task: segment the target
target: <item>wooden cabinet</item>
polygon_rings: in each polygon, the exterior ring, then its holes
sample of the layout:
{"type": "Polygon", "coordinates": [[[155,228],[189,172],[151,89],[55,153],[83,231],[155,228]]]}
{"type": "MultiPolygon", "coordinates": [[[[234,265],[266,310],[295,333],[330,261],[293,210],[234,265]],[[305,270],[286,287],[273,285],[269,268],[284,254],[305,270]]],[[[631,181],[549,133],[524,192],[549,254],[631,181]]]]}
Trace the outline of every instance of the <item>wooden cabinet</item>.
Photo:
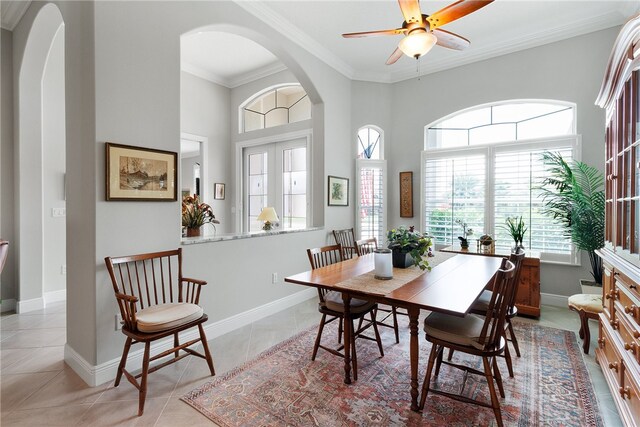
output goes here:
{"type": "MultiPolygon", "coordinates": [[[[540,317],[540,259],[537,257],[525,257],[522,263],[520,281],[516,295],[516,305],[519,314],[536,317],[540,317]]],[[[504,257],[510,254],[492,253],[494,254],[479,253],[468,250],[463,250],[458,246],[453,245],[440,250],[442,251],[485,256],[504,257]]]]}
{"type": "Polygon", "coordinates": [[[614,46],[606,72],[605,78],[596,103],[606,109],[605,154],[605,247],[597,252],[603,260],[603,312],[599,315],[600,329],[596,358],[600,365],[625,425],[632,426],[640,425],[640,214],[640,15],[629,21],[622,29],[614,46]]]}

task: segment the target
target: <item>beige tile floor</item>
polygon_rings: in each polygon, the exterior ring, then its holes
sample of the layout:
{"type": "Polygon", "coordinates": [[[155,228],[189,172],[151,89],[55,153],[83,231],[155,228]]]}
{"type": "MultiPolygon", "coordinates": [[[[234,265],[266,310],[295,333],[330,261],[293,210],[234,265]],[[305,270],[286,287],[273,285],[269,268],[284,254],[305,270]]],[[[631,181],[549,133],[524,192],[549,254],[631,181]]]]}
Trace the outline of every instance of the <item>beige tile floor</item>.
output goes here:
{"type": "MultiPolygon", "coordinates": [[[[188,426],[213,425],[210,421],[192,408],[179,400],[181,396],[210,379],[206,362],[197,358],[186,358],[175,364],[156,372],[149,377],[149,389],[143,417],[137,417],[137,391],[125,379],[117,389],[111,383],[93,388],[87,386],[63,361],[63,349],[65,341],[65,303],[57,303],[37,312],[22,314],[7,314],[0,317],[0,406],[2,426],[101,426],[105,425],[166,426],[188,426]]],[[[217,374],[221,374],[245,362],[271,346],[317,323],[320,319],[313,299],[210,341],[217,374]]],[[[591,374],[606,426],[622,425],[613,402],[592,352],[585,360],[591,374]]],[[[529,320],[542,325],[578,331],[579,327],[577,315],[564,308],[543,307],[541,321],[529,320]]],[[[597,324],[592,322],[592,349],[596,346],[597,324]]]]}

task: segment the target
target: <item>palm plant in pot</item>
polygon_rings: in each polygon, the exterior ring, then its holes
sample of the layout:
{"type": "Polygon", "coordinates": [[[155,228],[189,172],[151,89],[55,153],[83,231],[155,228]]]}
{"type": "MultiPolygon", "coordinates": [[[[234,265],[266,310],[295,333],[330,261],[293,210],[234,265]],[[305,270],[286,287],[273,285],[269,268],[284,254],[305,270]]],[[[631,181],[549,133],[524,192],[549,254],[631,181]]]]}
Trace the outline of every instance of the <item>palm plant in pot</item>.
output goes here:
{"type": "Polygon", "coordinates": [[[397,268],[407,268],[416,265],[423,270],[430,270],[431,268],[426,258],[430,247],[432,243],[431,237],[424,233],[416,231],[413,226],[408,228],[401,226],[387,232],[388,248],[392,250],[392,258],[393,266],[397,268]]]}
{"type": "Polygon", "coordinates": [[[548,168],[548,176],[543,181],[541,190],[543,199],[545,204],[543,213],[551,217],[565,228],[564,235],[571,238],[577,249],[586,251],[589,257],[591,268],[591,273],[596,286],[602,287],[602,260],[594,251],[604,246],[605,203],[603,174],[596,168],[579,161],[566,162],[559,153],[544,152],[542,156],[544,161],[548,168]]]}

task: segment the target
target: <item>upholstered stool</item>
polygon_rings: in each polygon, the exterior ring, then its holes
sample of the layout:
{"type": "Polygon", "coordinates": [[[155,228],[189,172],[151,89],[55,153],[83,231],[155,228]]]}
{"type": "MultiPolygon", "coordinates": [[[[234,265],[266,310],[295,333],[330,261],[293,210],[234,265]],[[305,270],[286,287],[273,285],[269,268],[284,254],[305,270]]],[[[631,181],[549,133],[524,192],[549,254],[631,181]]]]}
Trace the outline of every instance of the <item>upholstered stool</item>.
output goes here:
{"type": "Polygon", "coordinates": [[[598,319],[598,315],[603,311],[602,295],[590,294],[577,294],[569,297],[568,302],[569,309],[576,311],[580,315],[581,326],[579,332],[580,339],[583,339],[583,349],[585,354],[588,354],[590,343],[590,332],[588,323],[588,319],[598,319]]]}

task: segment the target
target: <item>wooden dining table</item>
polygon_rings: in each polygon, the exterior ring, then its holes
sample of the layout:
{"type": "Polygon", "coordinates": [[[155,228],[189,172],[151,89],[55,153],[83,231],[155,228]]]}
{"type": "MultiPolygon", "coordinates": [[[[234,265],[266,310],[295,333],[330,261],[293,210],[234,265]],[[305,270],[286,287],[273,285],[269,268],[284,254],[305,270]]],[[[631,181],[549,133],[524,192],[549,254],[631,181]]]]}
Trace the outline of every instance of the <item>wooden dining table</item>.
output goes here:
{"type": "MultiPolygon", "coordinates": [[[[350,319],[350,301],[352,297],[403,308],[408,311],[410,335],[410,378],[411,410],[418,411],[418,362],[419,356],[418,318],[421,309],[449,314],[462,317],[467,314],[471,306],[490,282],[500,266],[501,259],[492,257],[480,257],[469,255],[455,255],[433,267],[431,271],[426,272],[390,291],[385,288],[385,281],[374,278],[372,271],[374,267],[374,254],[369,254],[287,277],[285,282],[326,289],[341,292],[345,309],[345,319],[350,319]],[[352,284],[354,278],[365,281],[366,285],[355,288],[346,284],[352,284]]],[[[349,345],[344,345],[344,383],[351,384],[351,351],[349,345]]],[[[352,332],[352,322],[344,321],[344,343],[349,343],[352,332]]],[[[394,276],[404,273],[394,268],[394,276]]]]}

